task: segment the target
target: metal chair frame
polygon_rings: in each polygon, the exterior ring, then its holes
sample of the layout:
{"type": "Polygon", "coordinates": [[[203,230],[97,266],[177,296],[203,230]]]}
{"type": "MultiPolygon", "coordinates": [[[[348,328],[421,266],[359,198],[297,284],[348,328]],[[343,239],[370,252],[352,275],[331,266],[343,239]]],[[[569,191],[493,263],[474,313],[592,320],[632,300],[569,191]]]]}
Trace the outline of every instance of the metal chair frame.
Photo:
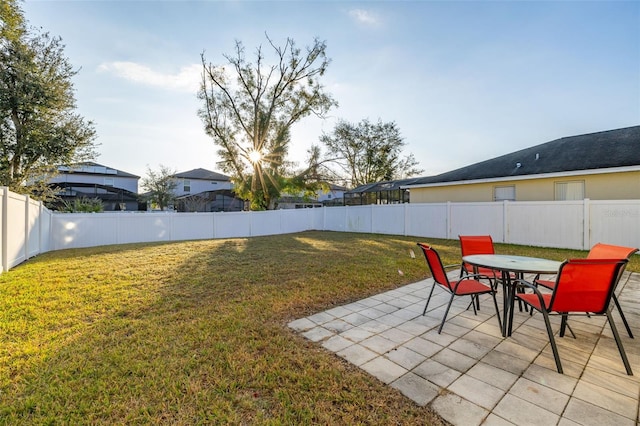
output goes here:
{"type": "Polygon", "coordinates": [[[443,265],[439,255],[435,249],[428,245],[423,243],[416,243],[422,250],[428,266],[431,271],[434,282],[426,302],[422,315],[425,315],[427,310],[436,285],[440,285],[444,289],[451,294],[442,321],[438,330],[439,335],[442,330],[453,301],[456,296],[471,296],[475,314],[477,315],[477,311],[473,298],[483,294],[491,294],[493,300],[500,329],[502,330],[502,325],[498,306],[496,298],[496,290],[490,285],[486,285],[475,278],[489,278],[484,275],[478,274],[469,274],[465,275],[456,281],[450,281],[446,273],[446,269],[443,265]],[[470,284],[475,288],[471,290],[465,289],[470,284]]]}
{"type": "MultiPolygon", "coordinates": [[[[627,374],[633,376],[633,373],[617,329],[611,315],[610,303],[620,272],[629,260],[626,259],[574,259],[563,262],[558,273],[552,294],[542,294],[535,284],[519,279],[521,285],[531,289],[534,293],[518,294],[514,295],[520,300],[543,314],[544,320],[558,372],[563,374],[563,370],[549,317],[553,315],[561,315],[560,337],[564,336],[565,327],[568,327],[567,320],[568,316],[579,315],[605,315],[609,323],[627,374]],[[561,306],[558,310],[554,307],[558,294],[563,294],[563,284],[571,281],[571,274],[575,273],[576,269],[582,267],[586,268],[591,266],[611,267],[608,282],[603,284],[601,290],[606,289],[606,296],[602,298],[601,310],[585,312],[581,310],[571,311],[565,306],[561,306]],[[563,272],[569,277],[564,279],[563,272]]],[[[582,303],[582,299],[576,298],[576,303],[582,303]]],[[[562,303],[567,304],[565,299],[562,303]]]]}
{"type": "MultiPolygon", "coordinates": [[[[586,258],[589,259],[629,259],[631,255],[638,252],[638,248],[610,245],[601,243],[597,243],[590,250],[586,258]]],[[[612,298],[625,327],[627,333],[630,338],[634,338],[632,331],[615,293],[615,288],[617,288],[619,282],[624,272],[626,265],[621,268],[616,281],[612,298]]],[[[555,281],[539,279],[537,275],[534,280],[534,285],[540,285],[552,291],[555,285],[555,281]]]]}

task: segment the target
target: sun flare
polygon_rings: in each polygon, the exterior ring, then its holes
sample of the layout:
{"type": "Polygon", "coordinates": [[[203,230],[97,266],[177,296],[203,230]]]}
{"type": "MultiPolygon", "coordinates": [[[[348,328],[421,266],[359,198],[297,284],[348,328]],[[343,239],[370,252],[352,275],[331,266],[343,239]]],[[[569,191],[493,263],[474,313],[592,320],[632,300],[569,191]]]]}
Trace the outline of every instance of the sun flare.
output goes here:
{"type": "Polygon", "coordinates": [[[250,151],[248,156],[250,161],[255,164],[260,162],[262,160],[263,156],[261,152],[256,150],[250,151]]]}

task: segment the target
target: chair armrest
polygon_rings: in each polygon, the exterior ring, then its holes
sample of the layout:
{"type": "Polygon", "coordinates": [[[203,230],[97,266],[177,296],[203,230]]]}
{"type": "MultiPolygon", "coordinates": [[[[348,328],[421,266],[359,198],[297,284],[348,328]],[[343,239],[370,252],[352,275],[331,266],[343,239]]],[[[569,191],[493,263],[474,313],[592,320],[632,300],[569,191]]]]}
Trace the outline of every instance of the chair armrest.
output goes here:
{"type": "Polygon", "coordinates": [[[443,266],[445,270],[446,269],[459,268],[463,265],[461,264],[450,264],[452,265],[447,265],[443,266]]]}
{"type": "MultiPolygon", "coordinates": [[[[546,311],[547,307],[545,304],[544,299],[541,292],[539,290],[535,285],[523,279],[518,279],[513,282],[517,285],[520,285],[524,287],[526,287],[532,290],[534,294],[538,297],[540,304],[542,308],[543,306],[546,311]]],[[[515,293],[515,297],[518,297],[518,293],[516,291],[515,293]]]]}
{"type": "Polygon", "coordinates": [[[460,281],[467,279],[481,278],[486,279],[492,280],[493,278],[483,274],[466,274],[462,276],[461,276],[459,280],[460,281]]]}

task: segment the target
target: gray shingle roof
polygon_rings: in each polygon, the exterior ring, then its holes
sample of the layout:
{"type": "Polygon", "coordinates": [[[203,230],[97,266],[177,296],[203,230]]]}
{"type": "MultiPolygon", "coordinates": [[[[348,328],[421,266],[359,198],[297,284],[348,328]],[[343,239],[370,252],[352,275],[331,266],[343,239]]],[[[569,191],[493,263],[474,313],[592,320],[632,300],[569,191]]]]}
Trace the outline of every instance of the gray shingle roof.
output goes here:
{"type": "Polygon", "coordinates": [[[408,185],[413,185],[511,177],[610,168],[617,167],[640,166],[640,126],[619,129],[562,138],[444,173],[439,175],[420,178],[408,185]]]}
{"type": "Polygon", "coordinates": [[[136,178],[141,178],[139,176],[103,165],[92,161],[87,161],[74,164],[68,167],[64,166],[58,167],[58,170],[64,173],[86,174],[97,175],[101,175],[103,174],[112,176],[136,178]]]}
{"type": "Polygon", "coordinates": [[[219,181],[229,181],[230,179],[228,176],[201,168],[197,168],[184,172],[178,173],[174,176],[178,178],[191,179],[212,180],[219,181]]]}
{"type": "Polygon", "coordinates": [[[386,181],[367,184],[359,186],[353,189],[346,192],[346,194],[366,193],[373,192],[377,192],[397,190],[404,186],[408,185],[415,184],[419,178],[409,178],[407,179],[398,180],[392,181],[386,181]]]}

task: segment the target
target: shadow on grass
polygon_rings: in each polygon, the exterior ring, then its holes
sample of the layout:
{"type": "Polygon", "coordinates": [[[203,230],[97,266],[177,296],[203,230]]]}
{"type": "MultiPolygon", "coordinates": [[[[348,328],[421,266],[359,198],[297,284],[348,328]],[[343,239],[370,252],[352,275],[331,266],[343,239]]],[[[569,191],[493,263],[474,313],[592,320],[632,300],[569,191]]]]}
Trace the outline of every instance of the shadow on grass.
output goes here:
{"type": "MultiPolygon", "coordinates": [[[[2,346],[8,348],[2,357],[12,370],[1,382],[0,423],[36,424],[49,423],[77,424],[150,423],[179,424],[218,423],[369,423],[373,424],[438,422],[427,409],[418,407],[393,390],[331,354],[295,335],[286,326],[287,321],[425,277],[423,259],[410,257],[416,238],[336,233],[309,232],[282,236],[130,246],[115,246],[50,254],[3,276],[2,296],[8,313],[2,346]],[[27,316],[34,322],[22,336],[15,335],[27,316]],[[36,284],[28,280],[39,276],[36,284]]],[[[443,249],[456,254],[457,242],[441,241],[443,249]]]]}

